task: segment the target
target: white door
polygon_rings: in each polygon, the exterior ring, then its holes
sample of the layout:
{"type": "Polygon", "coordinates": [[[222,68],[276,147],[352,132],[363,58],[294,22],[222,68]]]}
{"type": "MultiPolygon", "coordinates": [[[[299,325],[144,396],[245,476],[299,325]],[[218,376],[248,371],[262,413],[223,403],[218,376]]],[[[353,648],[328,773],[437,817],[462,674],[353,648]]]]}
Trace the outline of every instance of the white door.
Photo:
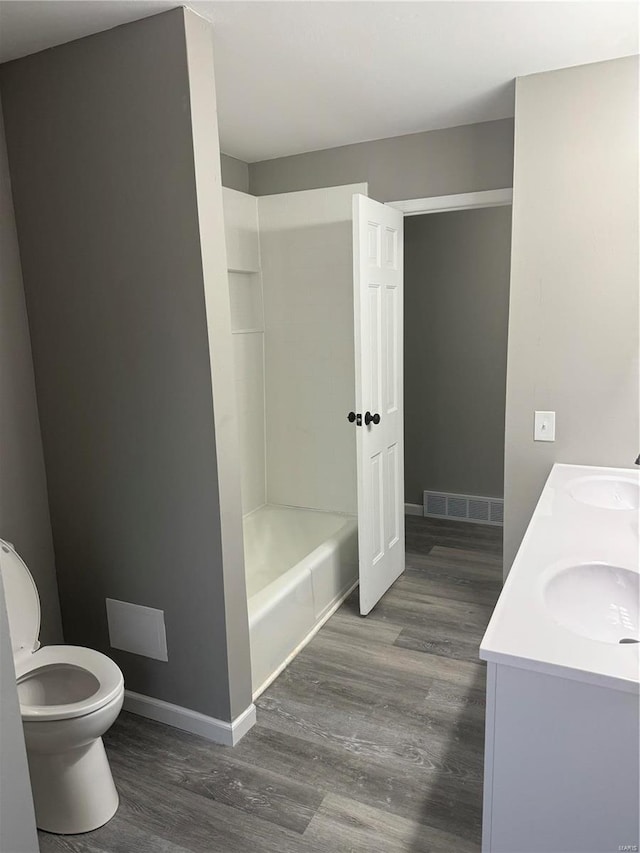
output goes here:
{"type": "Polygon", "coordinates": [[[356,402],[357,464],[360,613],[366,615],[405,569],[404,529],[403,381],[403,214],[399,211],[358,194],[353,197],[354,265],[354,297],[356,402]]]}

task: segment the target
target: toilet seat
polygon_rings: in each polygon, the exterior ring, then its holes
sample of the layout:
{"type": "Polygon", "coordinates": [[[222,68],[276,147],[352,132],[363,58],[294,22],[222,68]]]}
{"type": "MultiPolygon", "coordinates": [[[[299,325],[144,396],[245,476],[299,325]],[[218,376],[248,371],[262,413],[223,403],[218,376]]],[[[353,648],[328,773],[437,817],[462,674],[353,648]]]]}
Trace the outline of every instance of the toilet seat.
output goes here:
{"type": "Polygon", "coordinates": [[[103,707],[123,693],[124,680],[120,669],[110,658],[95,650],[75,646],[59,645],[45,647],[16,662],[16,676],[20,701],[20,710],[23,721],[63,720],[87,715],[103,707]],[[55,687],[51,702],[39,704],[23,698],[28,691],[29,679],[36,679],[40,674],[55,687]],[[71,701],[64,701],[66,692],[71,701]]]}
{"type": "Polygon", "coordinates": [[[59,834],[73,834],[93,831],[111,819],[117,810],[119,801],[102,738],[118,717],[124,698],[124,678],[118,666],[106,655],[85,647],[62,645],[39,647],[40,603],[36,585],[25,563],[10,543],[0,539],[0,584],[4,590],[16,679],[37,828],[59,834]]]}
{"type": "Polygon", "coordinates": [[[40,627],[40,604],[36,585],[26,565],[10,543],[0,539],[0,566],[5,593],[22,720],[26,722],[63,720],[82,717],[100,709],[122,695],[124,688],[124,679],[119,667],[106,655],[89,648],[65,645],[54,645],[41,648],[38,639],[40,627]]]}

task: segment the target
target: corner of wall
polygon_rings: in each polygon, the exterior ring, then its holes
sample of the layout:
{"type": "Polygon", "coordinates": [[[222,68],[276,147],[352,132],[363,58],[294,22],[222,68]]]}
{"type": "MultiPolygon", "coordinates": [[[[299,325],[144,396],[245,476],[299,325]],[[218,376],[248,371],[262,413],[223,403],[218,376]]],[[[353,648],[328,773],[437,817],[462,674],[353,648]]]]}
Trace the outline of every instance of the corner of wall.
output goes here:
{"type": "Polygon", "coordinates": [[[28,322],[5,136],[2,106],[0,101],[0,368],[0,431],[3,437],[0,452],[0,467],[2,471],[2,487],[0,491],[0,537],[13,542],[29,566],[37,585],[41,604],[41,637],[47,643],[62,641],[62,630],[44,460],[28,322]]]}
{"type": "Polygon", "coordinates": [[[249,168],[248,164],[232,156],[222,153],[220,153],[222,186],[248,194],[249,192],[249,168]]]}
{"type": "Polygon", "coordinates": [[[214,61],[211,25],[188,9],[184,9],[196,186],[212,383],[219,491],[227,648],[230,700],[230,721],[250,706],[252,700],[247,598],[244,570],[244,554],[237,426],[233,373],[227,369],[233,358],[218,129],[215,104],[214,61]]]}

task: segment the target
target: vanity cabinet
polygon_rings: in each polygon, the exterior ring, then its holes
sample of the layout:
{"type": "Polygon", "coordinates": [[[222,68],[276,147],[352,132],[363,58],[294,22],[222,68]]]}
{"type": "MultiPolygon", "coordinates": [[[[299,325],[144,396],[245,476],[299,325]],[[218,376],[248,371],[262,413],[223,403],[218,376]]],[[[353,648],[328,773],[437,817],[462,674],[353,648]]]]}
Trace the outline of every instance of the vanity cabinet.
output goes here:
{"type": "Polygon", "coordinates": [[[482,853],[604,853],[638,849],[640,788],[639,700],[638,694],[521,668],[488,662],[482,853]]]}
{"type": "Polygon", "coordinates": [[[639,534],[640,478],[637,470],[555,464],[545,485],[480,646],[480,657],[487,662],[487,687],[483,829],[482,853],[615,853],[640,850],[640,623],[639,534]]]}

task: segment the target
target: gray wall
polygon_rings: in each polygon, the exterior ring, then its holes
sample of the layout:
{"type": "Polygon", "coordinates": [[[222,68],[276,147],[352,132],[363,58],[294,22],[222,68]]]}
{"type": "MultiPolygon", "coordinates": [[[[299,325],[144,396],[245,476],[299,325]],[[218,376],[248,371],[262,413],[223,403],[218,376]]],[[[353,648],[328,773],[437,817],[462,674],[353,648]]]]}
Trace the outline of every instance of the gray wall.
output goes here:
{"type": "Polygon", "coordinates": [[[249,190],[254,196],[368,181],[370,197],[383,201],[444,195],[509,187],[512,183],[513,155],[513,120],[505,119],[356,144],[249,164],[249,190]]]}
{"type": "Polygon", "coordinates": [[[552,463],[556,462],[632,467],[639,450],[638,229],[638,59],[628,58],[525,77],[517,80],[513,228],[506,414],[505,501],[505,570],[509,569],[552,463]],[[535,410],[556,410],[556,443],[533,443],[533,418],[535,410]]]}
{"type": "Polygon", "coordinates": [[[35,389],[32,358],[4,134],[2,111],[0,106],[0,537],[13,543],[30,568],[38,587],[42,614],[41,640],[45,643],[61,642],[62,634],[45,472],[35,389]]]}
{"type": "Polygon", "coordinates": [[[249,193],[249,168],[247,164],[242,161],[225,154],[221,154],[220,159],[222,182],[223,186],[245,193],[249,193]]]}
{"type": "MultiPolygon", "coordinates": [[[[111,655],[122,667],[127,688],[227,720],[232,714],[226,597],[222,566],[222,545],[210,359],[194,152],[185,15],[193,14],[177,9],[6,64],[0,71],[15,208],[31,334],[66,642],[94,647],[111,655]],[[106,596],[165,610],[169,656],[168,664],[109,648],[105,609],[106,596]]],[[[239,693],[245,707],[251,702],[248,655],[239,693]]],[[[223,232],[207,236],[226,266],[223,232]]],[[[232,629],[247,634],[246,601],[232,629]]],[[[215,111],[213,76],[209,77],[207,109],[215,111]]],[[[219,171],[218,136],[208,141],[219,171]]]]}
{"type": "Polygon", "coordinates": [[[503,495],[504,426],[511,225],[511,206],[405,217],[405,500],[420,505],[424,489],[499,497],[503,495]]]}
{"type": "MultiPolygon", "coordinates": [[[[0,537],[13,542],[27,562],[38,586],[42,613],[41,639],[45,642],[61,642],[62,635],[44,465],[36,400],[31,351],[5,143],[2,110],[0,105],[0,537]]],[[[39,849],[18,697],[3,585],[0,578],[0,851],[8,853],[34,853],[39,849]]]]}
{"type": "Polygon", "coordinates": [[[4,589],[0,578],[0,849],[1,853],[35,853],[39,850],[36,829],[33,804],[17,690],[8,620],[5,606],[4,589]]]}

